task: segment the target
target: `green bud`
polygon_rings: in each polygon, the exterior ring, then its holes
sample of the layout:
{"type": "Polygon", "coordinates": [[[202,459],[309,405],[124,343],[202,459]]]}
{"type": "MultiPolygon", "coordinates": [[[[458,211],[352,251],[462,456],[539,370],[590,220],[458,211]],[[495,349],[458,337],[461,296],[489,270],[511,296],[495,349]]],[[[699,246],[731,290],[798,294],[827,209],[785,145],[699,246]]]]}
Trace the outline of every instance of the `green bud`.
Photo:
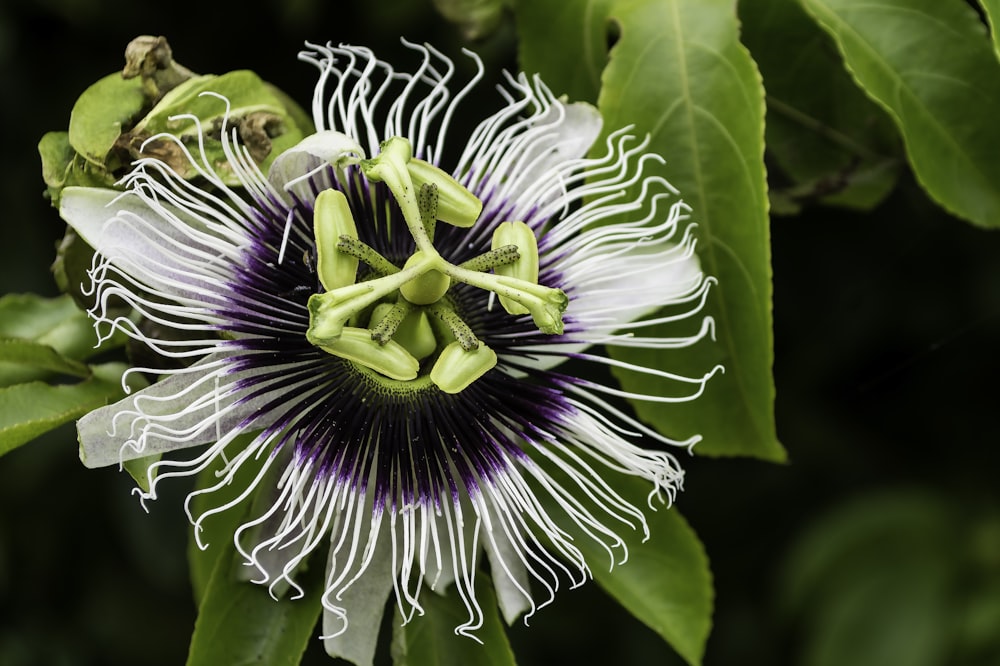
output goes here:
{"type": "Polygon", "coordinates": [[[419,192],[424,185],[436,185],[437,195],[437,206],[436,219],[455,226],[464,228],[471,227],[481,214],[483,204],[477,197],[446,172],[434,165],[422,160],[413,158],[408,161],[407,167],[415,189],[419,192]]]}
{"type": "Polygon", "coordinates": [[[399,343],[391,341],[383,345],[373,340],[370,329],[344,327],[340,336],[336,341],[318,346],[326,352],[362,365],[390,378],[403,381],[415,379],[419,369],[419,362],[399,343]]]}
{"type": "Polygon", "coordinates": [[[329,291],[355,283],[359,262],[358,258],[337,250],[337,245],[343,235],[357,240],[357,230],[346,196],[338,190],[328,189],[320,193],[315,202],[314,209],[314,230],[316,245],[318,277],[324,288],[329,291]]]}
{"type": "Polygon", "coordinates": [[[432,369],[430,375],[431,381],[445,393],[454,394],[459,393],[498,364],[495,352],[484,344],[480,344],[475,350],[467,351],[456,341],[445,347],[432,369]]]}
{"type": "MultiPolygon", "coordinates": [[[[496,274],[520,279],[537,285],[539,270],[539,258],[536,238],[531,228],[522,221],[501,223],[495,230],[492,239],[492,250],[498,250],[506,246],[515,245],[519,256],[517,260],[509,264],[496,266],[494,270],[496,274]]],[[[528,307],[499,295],[499,301],[506,311],[513,315],[521,315],[530,313],[528,307]]]]}
{"type": "MultiPolygon", "coordinates": [[[[427,305],[437,302],[449,289],[451,280],[448,276],[435,269],[431,269],[404,284],[400,289],[401,294],[410,302],[416,305],[427,305]]],[[[409,258],[404,266],[404,270],[424,261],[424,255],[421,251],[417,251],[409,258]]]]}

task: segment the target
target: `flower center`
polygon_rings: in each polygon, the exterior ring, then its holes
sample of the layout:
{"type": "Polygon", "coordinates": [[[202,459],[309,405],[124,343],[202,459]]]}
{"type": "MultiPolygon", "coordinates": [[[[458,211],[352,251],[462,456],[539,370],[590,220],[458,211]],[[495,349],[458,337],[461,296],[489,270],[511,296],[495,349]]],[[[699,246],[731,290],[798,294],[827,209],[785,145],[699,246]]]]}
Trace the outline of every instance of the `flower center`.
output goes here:
{"type": "Polygon", "coordinates": [[[355,163],[368,181],[384,183],[390,190],[417,248],[401,269],[359,239],[350,205],[342,192],[331,188],[320,193],[315,202],[314,219],[318,277],[325,291],[309,298],[310,326],[306,335],[310,343],[333,355],[344,358],[394,381],[415,381],[427,367],[430,381],[446,393],[458,393],[496,366],[497,354],[480,341],[458,314],[448,294],[454,283],[463,283],[496,293],[503,308],[511,315],[529,315],[543,333],[560,334],[563,329],[562,314],[569,300],[563,291],[538,284],[539,260],[535,233],[521,221],[503,222],[493,232],[492,249],[457,266],[443,258],[432,243],[438,221],[465,229],[474,225],[482,210],[482,202],[447,173],[425,161],[413,158],[409,140],[395,136],[382,144],[380,153],[368,161],[345,155],[333,166],[342,168],[355,163]],[[368,269],[359,283],[358,268],[363,263],[368,269]]]}

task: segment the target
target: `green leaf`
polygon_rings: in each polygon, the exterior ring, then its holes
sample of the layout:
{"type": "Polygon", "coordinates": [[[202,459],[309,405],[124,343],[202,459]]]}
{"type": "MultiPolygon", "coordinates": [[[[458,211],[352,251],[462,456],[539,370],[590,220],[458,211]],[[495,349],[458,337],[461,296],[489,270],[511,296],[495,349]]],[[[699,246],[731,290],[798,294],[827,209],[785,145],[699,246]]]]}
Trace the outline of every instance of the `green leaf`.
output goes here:
{"type": "MultiPolygon", "coordinates": [[[[187,553],[195,601],[201,603],[220,556],[232,557],[234,532],[244,523],[253,501],[249,498],[243,503],[207,517],[201,523],[200,539],[206,548],[199,548],[192,531],[189,537],[187,553]]],[[[215,492],[195,495],[190,502],[191,515],[198,518],[211,509],[223,506],[234,500],[251,485],[264,462],[263,458],[247,461],[237,473],[231,483],[215,492]]],[[[220,460],[219,466],[205,469],[197,477],[195,488],[210,488],[220,481],[217,475],[223,464],[220,460]]],[[[249,436],[241,436],[226,447],[226,458],[231,459],[253,439],[249,436]]]]}
{"type": "Polygon", "coordinates": [[[453,584],[443,596],[423,589],[420,599],[426,614],[414,616],[406,625],[397,607],[396,611],[391,648],[394,666],[513,666],[515,661],[498,609],[492,582],[486,575],[478,575],[475,587],[476,598],[483,611],[483,626],[474,631],[481,644],[470,638],[456,634],[455,628],[468,621],[468,612],[453,584]]]}
{"type": "Polygon", "coordinates": [[[743,42],[749,49],[762,74],[767,94],[766,148],[793,187],[776,194],[790,197],[794,202],[816,198],[824,203],[868,210],[882,201],[894,187],[903,158],[901,142],[890,117],[859,89],[844,69],[828,36],[817,26],[797,3],[784,0],[743,0],[739,5],[743,42]]]}
{"type": "Polygon", "coordinates": [[[49,132],[43,136],[38,145],[38,150],[42,165],[42,176],[47,186],[46,193],[54,207],[58,208],[62,190],[69,186],[113,187],[116,180],[114,176],[106,171],[103,165],[96,165],[88,162],[73,149],[69,142],[68,132],[49,132]]]}
{"type": "Polygon", "coordinates": [[[835,40],[850,71],[863,90],[890,113],[901,131],[915,176],[931,197],[956,216],[985,227],[1000,227],[1000,183],[997,179],[1000,126],[1000,63],[986,38],[984,26],[972,8],[961,2],[942,2],[938,0],[883,0],[875,4],[867,0],[801,0],[805,8],[835,40]]]}
{"type": "Polygon", "coordinates": [[[915,666],[930,666],[950,662],[949,657],[961,653],[948,643],[956,639],[962,608],[955,596],[956,589],[977,589],[964,550],[967,543],[962,535],[963,520],[976,511],[957,512],[951,503],[918,491],[891,491],[855,499],[816,521],[792,549],[791,555],[782,567],[780,585],[786,612],[802,624],[803,653],[799,662],[811,666],[905,664],[915,666]]]}
{"type": "Polygon", "coordinates": [[[61,353],[77,360],[87,358],[86,354],[92,351],[96,340],[91,321],[84,312],[80,311],[69,296],[46,298],[32,294],[9,294],[0,298],[0,337],[25,339],[50,345],[61,353]]]}
{"type": "Polygon", "coordinates": [[[596,104],[601,86],[601,75],[608,61],[608,42],[612,27],[607,22],[608,13],[615,0],[519,0],[516,4],[516,19],[519,36],[519,61],[524,71],[538,73],[557,95],[567,95],[570,101],[585,101],[596,104]],[[554,39],[553,27],[560,38],[554,39]]]}
{"type": "Polygon", "coordinates": [[[98,349],[92,323],[85,313],[78,309],[68,295],[50,299],[30,294],[11,294],[0,298],[0,339],[16,339],[36,346],[32,351],[27,344],[17,348],[9,345],[7,357],[0,356],[0,386],[7,386],[21,382],[45,379],[53,372],[62,372],[82,377],[89,376],[89,369],[85,374],[80,366],[72,365],[71,361],[84,361],[100,351],[121,344],[122,336],[115,336],[98,349]],[[44,352],[36,347],[49,347],[53,352],[44,352]],[[20,358],[9,357],[20,354],[20,358]]]}
{"type": "Polygon", "coordinates": [[[72,162],[76,154],[69,142],[68,132],[47,132],[38,143],[38,150],[42,165],[42,176],[53,204],[57,206],[59,193],[65,185],[72,162]]]}
{"type": "Polygon", "coordinates": [[[1000,0],[980,0],[983,9],[989,24],[995,52],[998,58],[1000,58],[1000,36],[997,31],[998,25],[998,20],[1000,20],[1000,0]]]}
{"type": "Polygon", "coordinates": [[[302,598],[292,599],[287,597],[276,600],[269,595],[267,587],[240,580],[237,572],[243,567],[241,557],[236,554],[230,535],[227,551],[220,555],[202,598],[188,655],[187,666],[203,666],[263,664],[270,666],[296,666],[311,639],[317,639],[316,624],[321,611],[324,576],[321,555],[314,558],[320,563],[300,572],[297,581],[305,593],[302,598]]]}
{"type": "Polygon", "coordinates": [[[39,381],[24,383],[0,389],[0,456],[53,429],[64,423],[74,420],[92,410],[122,397],[121,377],[126,368],[123,364],[112,363],[92,366],[92,376],[78,384],[49,385],[39,381]]]}
{"type": "Polygon", "coordinates": [[[90,370],[86,365],[63,356],[50,346],[15,338],[0,338],[0,369],[6,363],[16,364],[86,379],[90,374],[90,370]]]}
{"type": "MultiPolygon", "coordinates": [[[[298,143],[312,127],[300,126],[303,116],[287,98],[250,71],[240,70],[218,76],[208,75],[191,78],[167,93],[156,105],[131,131],[129,141],[138,156],[138,145],[159,133],[168,132],[188,142],[196,142],[202,130],[207,158],[224,179],[240,185],[240,180],[233,175],[220,140],[212,137],[212,130],[218,130],[226,118],[230,131],[235,127],[250,153],[265,171],[275,156],[298,143]]],[[[170,141],[153,140],[145,150],[164,159],[185,178],[195,177],[197,172],[170,141]]]]}
{"type": "Polygon", "coordinates": [[[103,78],[92,85],[79,97],[72,110],[69,123],[68,140],[73,149],[89,162],[103,169],[109,154],[121,134],[140,113],[146,101],[141,78],[123,79],[121,73],[114,73],[103,78]]]}
{"type": "MultiPolygon", "coordinates": [[[[695,449],[698,453],[748,455],[780,461],[786,456],[776,437],[773,413],[770,247],[763,149],[763,91],[753,63],[739,41],[732,0],[611,0],[593,3],[541,0],[517,6],[539,25],[559,25],[563,40],[551,40],[551,30],[525,33],[522,53],[526,70],[540,69],[556,95],[570,83],[577,87],[581,76],[573,71],[580,57],[566,58],[563,53],[584,54],[584,69],[591,72],[604,45],[607,21],[615,21],[621,31],[603,75],[599,103],[607,131],[633,124],[637,135],[650,134],[650,151],[666,157],[666,167],[650,166],[649,172],[667,177],[692,207],[700,238],[699,254],[706,272],[718,279],[706,312],[716,320],[719,343],[704,342],[697,347],[675,351],[631,349],[613,350],[616,359],[699,378],[717,364],[725,365],[725,374],[713,377],[703,398],[682,404],[634,403],[639,415],[673,437],[701,433],[705,440],[695,449]]],[[[656,395],[674,395],[677,389],[666,380],[624,371],[616,373],[626,390],[656,395]]],[[[655,329],[650,334],[677,335],[676,329],[655,329]]]]}
{"type": "Polygon", "coordinates": [[[644,509],[650,532],[650,539],[643,542],[643,533],[622,528],[617,531],[628,550],[628,562],[611,566],[607,550],[569,521],[562,510],[548,493],[540,493],[537,497],[551,517],[574,538],[574,544],[583,554],[595,579],[602,588],[634,616],[656,632],[691,666],[700,665],[711,628],[714,597],[712,577],[704,547],[695,533],[676,509],[659,506],[655,512],[648,507],[649,484],[639,479],[614,475],[604,480],[634,506],[644,509]]]}

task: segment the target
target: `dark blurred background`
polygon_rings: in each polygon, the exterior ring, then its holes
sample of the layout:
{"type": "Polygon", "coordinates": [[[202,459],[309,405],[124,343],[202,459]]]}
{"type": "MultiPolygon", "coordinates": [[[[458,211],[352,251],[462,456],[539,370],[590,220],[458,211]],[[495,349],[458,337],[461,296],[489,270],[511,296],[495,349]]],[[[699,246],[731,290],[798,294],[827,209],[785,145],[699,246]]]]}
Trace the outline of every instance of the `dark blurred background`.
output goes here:
{"type": "MultiPolygon", "coordinates": [[[[905,176],[895,195],[870,214],[808,207],[801,216],[773,220],[778,432],[791,457],[785,466],[740,459],[690,459],[686,489],[677,504],[705,542],[716,578],[717,612],[705,664],[1000,665],[1000,427],[997,414],[1000,366],[1000,235],[977,230],[941,212],[905,176]]],[[[65,129],[74,100],[93,81],[121,67],[125,44],[139,34],[166,35],[179,62],[201,73],[250,68],[307,104],[315,71],[294,58],[304,40],[367,44],[388,61],[408,62],[397,37],[431,42],[454,57],[464,44],[457,30],[421,1],[382,0],[377,4],[276,0],[247,4],[5,0],[0,6],[0,129],[6,157],[0,164],[0,292],[57,293],[48,269],[64,225],[44,198],[36,145],[44,131],[65,129]]],[[[15,666],[175,665],[183,663],[195,616],[183,554],[189,529],[180,506],[185,490],[177,483],[145,514],[130,494],[130,479],[112,469],[87,471],[78,463],[73,428],[65,428],[0,459],[0,664],[15,666]]],[[[554,605],[510,633],[520,663],[680,664],[661,640],[590,586],[560,595],[554,605]]],[[[492,70],[516,68],[516,36],[509,22],[485,42],[472,45],[492,70]]],[[[330,663],[315,640],[306,663],[330,663]]]]}

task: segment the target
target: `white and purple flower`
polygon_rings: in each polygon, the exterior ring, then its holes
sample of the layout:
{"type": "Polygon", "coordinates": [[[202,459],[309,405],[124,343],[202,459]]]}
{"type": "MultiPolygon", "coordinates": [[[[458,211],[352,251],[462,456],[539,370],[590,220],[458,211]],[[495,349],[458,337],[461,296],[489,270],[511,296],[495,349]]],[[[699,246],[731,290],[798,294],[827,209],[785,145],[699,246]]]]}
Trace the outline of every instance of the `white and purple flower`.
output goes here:
{"type": "Polygon", "coordinates": [[[698,440],[670,441],[614,406],[617,397],[668,403],[698,397],[710,375],[690,379],[612,360],[599,347],[627,346],[663,349],[688,346],[712,334],[713,322],[701,313],[712,281],[700,271],[686,208],[668,182],[647,173],[649,162],[660,160],[625,130],[609,133],[596,151],[602,121],[593,106],[560,102],[539,80],[510,76],[500,91],[505,104],[457,147],[448,127],[483,72],[453,95],[453,64],[431,48],[414,47],[422,56],[416,72],[397,72],[361,47],[312,46],[301,56],[321,70],[312,108],[318,132],[274,159],[266,178],[228,127],[223,127],[226,178],[195,148],[173,137],[201,178],[185,181],[158,159],[139,159],[124,181],[126,191],[68,187],[62,195],[61,214],[98,252],[91,274],[98,304],[91,313],[101,336],[119,330],[186,367],[158,371],[162,380],[82,419],[78,424],[83,462],[92,468],[203,445],[196,457],[161,459],[149,468],[149,500],[165,478],[217,469],[218,483],[192,492],[192,498],[230,486],[241,468],[260,467],[252,482],[208,514],[250,502],[260,509],[233,537],[257,581],[282,592],[305,559],[327,548],[324,631],[328,652],[369,663],[384,606],[392,593],[405,619],[421,611],[420,595],[455,584],[470,614],[458,633],[473,633],[482,620],[473,585],[484,553],[507,622],[550,601],[561,580],[581,583],[589,567],[558,521],[572,521],[621,561],[626,555],[616,529],[647,529],[643,513],[613,490],[604,477],[625,474],[648,480],[652,500],[672,500],[684,477],[678,462],[661,445],[689,447],[698,440]],[[635,395],[581,376],[589,366],[620,366],[677,380],[677,395],[635,395]],[[174,335],[157,337],[107,306],[115,299],[174,335]],[[651,324],[699,321],[678,339],[643,336],[651,324]],[[563,514],[553,517],[538,499],[542,495],[563,514]]]}

